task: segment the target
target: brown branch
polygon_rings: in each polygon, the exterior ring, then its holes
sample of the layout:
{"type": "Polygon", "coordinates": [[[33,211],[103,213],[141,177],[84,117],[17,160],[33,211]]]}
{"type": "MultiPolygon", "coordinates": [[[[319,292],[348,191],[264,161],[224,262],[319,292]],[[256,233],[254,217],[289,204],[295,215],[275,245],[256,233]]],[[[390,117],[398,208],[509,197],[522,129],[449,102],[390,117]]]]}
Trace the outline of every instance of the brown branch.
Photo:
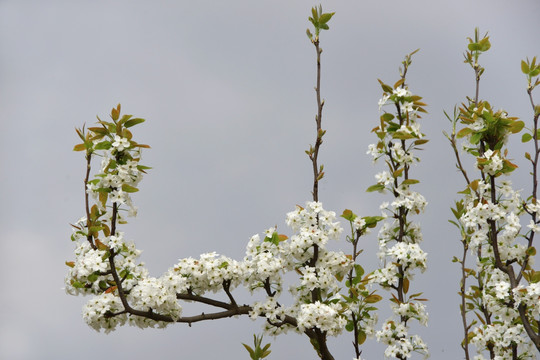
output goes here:
{"type": "Polygon", "coordinates": [[[469,350],[469,338],[468,340],[469,326],[467,325],[466,308],[466,300],[465,296],[466,288],[466,277],[467,279],[465,268],[466,259],[468,248],[468,246],[465,239],[462,240],[463,248],[463,256],[461,261],[461,265],[462,279],[460,288],[461,296],[461,312],[462,322],[464,330],[464,339],[462,347],[465,353],[465,359],[468,360],[470,359],[469,350]]]}
{"type": "MultiPolygon", "coordinates": [[[[537,197],[538,177],[538,165],[540,152],[538,134],[538,124],[539,114],[535,114],[533,118],[533,137],[535,152],[534,160],[531,160],[532,168],[532,191],[531,193],[532,201],[536,202],[537,197]]],[[[519,273],[517,279],[518,283],[520,282],[523,273],[527,267],[529,263],[530,255],[527,255],[519,273]]],[[[527,237],[527,244],[528,248],[532,247],[535,235],[535,232],[531,230],[527,237]]],[[[532,89],[529,87],[527,91],[532,108],[535,113],[536,106],[534,100],[532,96],[532,89]]],[[[536,212],[529,212],[526,207],[526,203],[523,207],[531,217],[532,221],[536,224],[537,220],[536,212]]]]}
{"type": "Polygon", "coordinates": [[[226,309],[230,309],[233,305],[220,301],[208,298],[190,293],[184,294],[178,294],[177,292],[176,297],[179,300],[184,300],[197,302],[202,303],[209,305],[226,309]]]}
{"type": "MultiPolygon", "coordinates": [[[[457,163],[456,166],[459,169],[463,176],[467,184],[467,186],[471,184],[471,182],[463,165],[460,158],[459,151],[457,148],[456,140],[455,136],[455,132],[454,131],[450,137],[448,137],[448,138],[450,142],[456,158],[457,163]]],[[[478,192],[476,196],[479,196],[478,192]]]]}
{"type": "Polygon", "coordinates": [[[86,173],[84,181],[85,206],[86,214],[86,222],[88,234],[87,235],[87,239],[91,246],[93,250],[96,250],[97,248],[93,241],[93,237],[90,233],[89,229],[91,225],[90,220],[90,213],[89,200],[88,187],[87,189],[91,168],[91,153],[87,152],[86,157],[87,162],[86,165],[86,173]]]}
{"type": "Polygon", "coordinates": [[[176,320],[176,322],[181,323],[187,323],[189,324],[207,320],[214,320],[231,317],[239,315],[244,315],[249,314],[252,308],[246,305],[242,305],[244,306],[235,307],[229,310],[221,311],[222,312],[211,313],[207,314],[203,313],[199,315],[187,317],[181,317],[176,320]]]}
{"type": "Polygon", "coordinates": [[[230,301],[232,306],[235,307],[237,306],[236,302],[230,291],[231,280],[224,280],[222,285],[224,290],[228,297],[230,301]]]}
{"type": "Polygon", "coordinates": [[[322,140],[323,132],[321,127],[322,119],[322,110],[325,102],[321,100],[320,92],[321,70],[321,56],[322,51],[319,46],[319,41],[317,38],[313,43],[315,47],[317,55],[317,77],[315,90],[316,92],[317,105],[318,109],[316,117],[317,135],[314,148],[312,153],[310,153],[310,158],[312,161],[312,165],[314,178],[312,194],[314,201],[318,201],[318,183],[321,177],[321,172],[319,172],[318,159],[319,148],[323,141],[322,140]]]}

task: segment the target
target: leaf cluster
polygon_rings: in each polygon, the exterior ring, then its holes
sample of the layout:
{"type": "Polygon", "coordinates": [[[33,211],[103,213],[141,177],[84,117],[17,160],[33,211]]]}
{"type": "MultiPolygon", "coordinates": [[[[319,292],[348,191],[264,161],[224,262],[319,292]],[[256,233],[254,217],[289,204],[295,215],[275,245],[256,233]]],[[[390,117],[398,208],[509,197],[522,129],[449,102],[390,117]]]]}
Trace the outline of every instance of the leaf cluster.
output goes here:
{"type": "MultiPolygon", "coordinates": [[[[528,84],[528,92],[532,91],[536,86],[540,84],[540,78],[537,78],[535,82],[533,83],[534,78],[540,76],[540,62],[538,65],[536,62],[536,57],[534,57],[531,62],[527,57],[526,61],[524,60],[521,61],[521,69],[523,73],[527,76],[528,84]]],[[[535,111],[536,113],[540,113],[540,109],[535,111]]]]}
{"type": "Polygon", "coordinates": [[[475,28],[474,39],[470,38],[467,38],[469,42],[468,46],[468,50],[464,54],[464,62],[470,65],[474,69],[477,74],[477,80],[482,75],[485,69],[479,65],[478,60],[479,56],[483,53],[487,51],[491,48],[491,44],[489,40],[487,33],[481,38],[480,37],[478,28],[475,28]]]}
{"type": "Polygon", "coordinates": [[[312,34],[308,27],[306,31],[308,38],[313,42],[319,42],[319,35],[321,30],[328,30],[329,28],[328,23],[335,13],[336,12],[328,13],[323,13],[321,4],[317,7],[313,7],[311,11],[312,11],[312,16],[308,20],[313,24],[314,28],[315,35],[312,34]]]}
{"type": "Polygon", "coordinates": [[[269,343],[265,345],[261,348],[263,336],[259,336],[253,335],[254,339],[254,345],[255,349],[254,349],[249,346],[245,344],[242,344],[248,352],[252,360],[259,360],[264,358],[268,356],[271,352],[270,348],[271,344],[269,343]]]}

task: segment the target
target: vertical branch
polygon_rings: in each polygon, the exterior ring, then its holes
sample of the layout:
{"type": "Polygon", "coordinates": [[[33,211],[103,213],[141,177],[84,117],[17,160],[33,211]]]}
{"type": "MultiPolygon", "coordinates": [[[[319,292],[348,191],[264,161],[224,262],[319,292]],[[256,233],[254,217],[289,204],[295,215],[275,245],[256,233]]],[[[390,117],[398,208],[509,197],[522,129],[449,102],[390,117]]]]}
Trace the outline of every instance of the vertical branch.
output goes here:
{"type": "MultiPolygon", "coordinates": [[[[322,112],[325,100],[321,100],[320,90],[321,74],[321,56],[322,50],[319,46],[319,37],[320,31],[329,29],[327,23],[335,13],[322,13],[322,6],[312,8],[312,16],[308,20],[314,25],[315,31],[314,36],[308,28],[306,33],[315,47],[317,63],[317,76],[315,89],[317,102],[316,128],[317,132],[314,146],[310,146],[310,149],[306,151],[312,163],[313,175],[313,184],[312,195],[314,203],[319,201],[318,186],[318,182],[324,177],[323,166],[318,164],[318,156],[323,137],[325,133],[321,126],[322,120],[322,112]]],[[[327,334],[318,327],[314,327],[308,335],[317,349],[320,357],[324,360],[334,360],[327,346],[327,334]]],[[[313,244],[313,254],[308,264],[311,267],[316,268],[317,263],[319,256],[319,245],[313,244]]],[[[314,303],[322,300],[321,292],[320,288],[316,288],[311,291],[311,301],[314,303]]],[[[319,218],[317,214],[317,225],[319,225],[319,218]]]]}
{"type": "Polygon", "coordinates": [[[88,232],[87,239],[91,246],[94,250],[97,248],[93,241],[93,238],[89,230],[91,225],[90,221],[90,212],[89,199],[88,186],[89,178],[91,170],[91,152],[87,151],[86,158],[86,173],[84,181],[85,204],[86,217],[87,229],[88,232]]]}
{"type": "Polygon", "coordinates": [[[469,340],[468,342],[469,327],[467,323],[466,310],[466,300],[465,296],[466,288],[466,282],[467,276],[465,268],[467,254],[468,250],[468,246],[465,237],[462,241],[463,247],[463,253],[461,261],[461,265],[462,279],[460,286],[461,308],[461,315],[464,332],[464,340],[462,345],[465,355],[465,359],[468,360],[470,359],[469,350],[469,340]]]}
{"type": "Polygon", "coordinates": [[[320,89],[321,73],[321,56],[322,50],[319,46],[319,40],[318,38],[313,41],[317,56],[317,71],[316,88],[315,86],[317,104],[316,127],[317,132],[315,144],[312,154],[309,156],[312,162],[313,174],[314,178],[312,191],[313,201],[318,201],[318,183],[324,174],[322,171],[322,165],[319,169],[318,162],[318,155],[324,133],[321,126],[322,120],[322,112],[324,103],[321,99],[320,89]]]}
{"type": "MultiPolygon", "coordinates": [[[[538,164],[540,153],[538,134],[538,122],[540,113],[536,113],[536,106],[532,94],[533,87],[529,84],[527,91],[534,114],[533,121],[533,133],[532,133],[534,145],[534,158],[529,157],[532,167],[532,182],[531,201],[537,205],[538,172],[538,164]]],[[[518,284],[523,276],[523,273],[529,265],[530,256],[528,254],[517,277],[518,284]]],[[[535,235],[535,232],[531,230],[527,237],[527,246],[528,248],[532,247],[535,235]]],[[[525,203],[524,205],[525,211],[531,216],[531,220],[535,225],[537,222],[537,215],[536,211],[528,211],[525,203]]]]}

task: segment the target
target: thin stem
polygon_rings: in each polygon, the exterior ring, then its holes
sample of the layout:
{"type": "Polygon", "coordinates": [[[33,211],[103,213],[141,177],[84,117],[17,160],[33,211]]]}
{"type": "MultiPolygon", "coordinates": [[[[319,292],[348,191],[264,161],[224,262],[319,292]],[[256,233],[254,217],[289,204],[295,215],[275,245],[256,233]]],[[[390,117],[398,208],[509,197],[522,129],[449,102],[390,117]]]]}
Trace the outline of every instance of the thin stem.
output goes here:
{"type": "Polygon", "coordinates": [[[461,312],[462,322],[464,330],[464,341],[462,346],[465,353],[465,359],[468,360],[470,359],[469,350],[469,340],[468,338],[469,328],[467,324],[466,311],[466,300],[465,296],[466,286],[466,277],[467,279],[465,268],[466,260],[468,248],[465,238],[462,242],[463,246],[463,254],[461,262],[461,266],[462,278],[460,289],[461,301],[461,312]]]}
{"type": "Polygon", "coordinates": [[[319,46],[319,41],[318,39],[313,42],[315,47],[317,56],[317,75],[315,91],[316,91],[317,107],[318,108],[316,118],[317,135],[313,152],[310,156],[312,163],[313,173],[314,177],[313,188],[312,192],[313,200],[317,202],[319,198],[318,195],[318,183],[321,177],[320,170],[318,164],[318,155],[320,146],[322,143],[322,129],[321,125],[322,121],[322,112],[324,104],[324,101],[321,100],[320,90],[321,74],[321,55],[322,51],[319,46]]]}
{"type": "Polygon", "coordinates": [[[91,225],[90,220],[90,213],[89,200],[88,187],[87,189],[91,168],[91,153],[87,152],[86,157],[87,162],[86,165],[86,173],[84,181],[85,206],[86,214],[86,221],[88,234],[87,239],[91,246],[94,251],[97,248],[93,241],[92,235],[90,233],[89,229],[91,225]]]}
{"type": "MultiPolygon", "coordinates": [[[[533,120],[533,139],[535,151],[534,154],[534,160],[531,160],[532,168],[532,191],[531,193],[532,201],[536,203],[537,199],[538,175],[538,164],[540,153],[538,134],[538,120],[540,115],[535,114],[533,120]]],[[[529,263],[530,256],[528,254],[522,266],[517,278],[518,284],[522,277],[523,272],[527,267],[529,263]]],[[[535,235],[535,232],[531,230],[527,237],[528,243],[528,248],[532,247],[535,235]]],[[[529,87],[527,91],[529,98],[533,110],[534,112],[536,106],[533,99],[532,94],[532,89],[529,87]]],[[[537,216],[536,211],[530,212],[526,209],[526,204],[524,204],[525,210],[530,214],[532,221],[536,224],[537,220],[537,216]]]]}

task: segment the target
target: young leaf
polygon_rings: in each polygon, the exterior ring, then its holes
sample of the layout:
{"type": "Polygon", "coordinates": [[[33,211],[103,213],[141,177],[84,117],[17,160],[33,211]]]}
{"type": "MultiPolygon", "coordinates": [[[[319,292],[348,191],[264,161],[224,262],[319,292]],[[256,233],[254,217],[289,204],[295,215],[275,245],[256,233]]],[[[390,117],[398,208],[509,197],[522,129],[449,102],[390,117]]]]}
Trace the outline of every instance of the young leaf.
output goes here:
{"type": "Polygon", "coordinates": [[[371,186],[365,191],[369,192],[378,191],[380,192],[384,190],[385,188],[385,186],[381,184],[376,184],[371,186]]]}
{"type": "Polygon", "coordinates": [[[374,303],[378,302],[383,299],[382,298],[380,295],[374,294],[372,294],[368,296],[363,300],[367,303],[374,303]]]}
{"type": "Polygon", "coordinates": [[[357,217],[356,216],[351,210],[347,209],[346,209],[342,212],[344,213],[340,216],[349,221],[355,221],[353,220],[357,217]]]}
{"type": "Polygon", "coordinates": [[[134,118],[125,122],[124,127],[128,128],[136,125],[141,123],[145,121],[145,119],[139,118],[134,118]]]}
{"type": "Polygon", "coordinates": [[[80,143],[82,144],[78,144],[74,146],[73,151],[85,151],[86,149],[86,147],[84,143],[80,143]]]}
{"type": "Polygon", "coordinates": [[[122,190],[129,193],[133,193],[139,191],[139,189],[134,187],[127,184],[123,184],[122,186],[122,190]]]}
{"type": "Polygon", "coordinates": [[[529,65],[527,64],[528,63],[522,60],[521,63],[521,68],[522,72],[526,75],[529,75],[530,69],[529,70],[529,65]]]}
{"type": "Polygon", "coordinates": [[[524,144],[525,143],[531,140],[534,137],[529,133],[524,133],[522,136],[521,140],[524,144]]]}

